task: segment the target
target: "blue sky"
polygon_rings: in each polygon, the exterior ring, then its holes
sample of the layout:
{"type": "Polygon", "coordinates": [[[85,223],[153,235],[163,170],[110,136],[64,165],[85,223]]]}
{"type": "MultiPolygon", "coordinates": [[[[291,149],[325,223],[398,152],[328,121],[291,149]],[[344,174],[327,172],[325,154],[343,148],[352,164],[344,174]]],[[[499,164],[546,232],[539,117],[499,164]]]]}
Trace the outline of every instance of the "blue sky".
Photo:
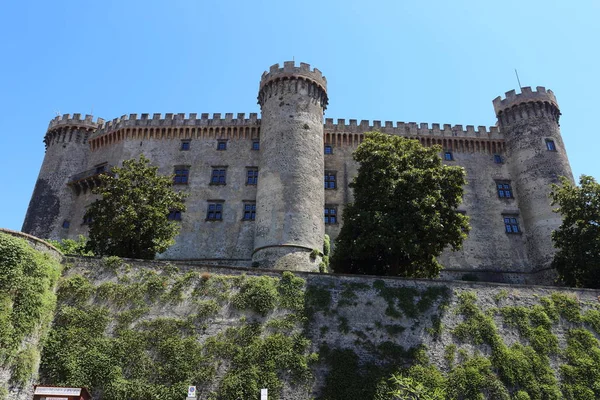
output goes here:
{"type": "Polygon", "coordinates": [[[575,177],[585,173],[600,179],[598,116],[599,76],[600,4],[597,0],[561,1],[382,1],[176,1],[0,1],[0,160],[1,208],[0,227],[20,230],[44,154],[43,137],[49,121],[58,113],[90,113],[108,120],[129,113],[260,112],[255,100],[261,73],[273,63],[294,59],[318,67],[327,77],[330,103],[325,117],[494,126],[495,121],[491,99],[517,87],[514,71],[517,67],[523,86],[545,86],[555,92],[562,112],[561,129],[575,177]]]}

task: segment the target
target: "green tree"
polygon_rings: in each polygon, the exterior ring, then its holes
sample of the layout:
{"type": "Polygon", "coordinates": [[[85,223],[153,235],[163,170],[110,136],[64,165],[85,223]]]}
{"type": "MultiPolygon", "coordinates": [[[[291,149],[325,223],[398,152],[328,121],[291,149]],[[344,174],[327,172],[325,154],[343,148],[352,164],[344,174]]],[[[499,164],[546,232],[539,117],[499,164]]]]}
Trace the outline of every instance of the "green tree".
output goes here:
{"type": "Polygon", "coordinates": [[[335,243],[335,251],[331,261],[334,271],[361,274],[396,275],[411,277],[436,277],[442,268],[436,258],[449,245],[455,250],[460,249],[469,229],[468,218],[455,209],[462,201],[463,187],[466,183],[464,169],[458,166],[444,166],[439,155],[441,146],[424,147],[418,141],[376,132],[365,134],[365,139],[354,153],[354,159],[360,163],[358,174],[350,185],[354,190],[354,202],[346,205],[343,212],[344,224],[335,243]]]}
{"type": "Polygon", "coordinates": [[[141,155],[139,159],[125,160],[122,167],[113,167],[110,174],[101,175],[102,184],[94,189],[94,193],[102,196],[87,209],[86,217],[91,220],[87,249],[101,256],[114,256],[147,259],[153,259],[156,253],[161,253],[174,243],[174,238],[180,229],[177,223],[167,219],[170,211],[185,211],[184,194],[173,190],[173,181],[171,177],[158,175],[158,167],[151,166],[148,159],[141,155]]]}
{"type": "Polygon", "coordinates": [[[79,235],[77,240],[69,239],[56,240],[48,239],[47,241],[53,245],[57,248],[63,253],[69,255],[90,256],[94,256],[93,252],[86,249],[88,240],[84,235],[79,235]]]}
{"type": "Polygon", "coordinates": [[[552,205],[559,205],[554,211],[562,214],[563,221],[560,227],[552,233],[552,240],[557,250],[551,265],[557,270],[560,282],[568,286],[579,287],[600,288],[600,185],[591,176],[581,175],[578,187],[567,178],[561,177],[561,185],[553,184],[551,193],[552,205]]]}

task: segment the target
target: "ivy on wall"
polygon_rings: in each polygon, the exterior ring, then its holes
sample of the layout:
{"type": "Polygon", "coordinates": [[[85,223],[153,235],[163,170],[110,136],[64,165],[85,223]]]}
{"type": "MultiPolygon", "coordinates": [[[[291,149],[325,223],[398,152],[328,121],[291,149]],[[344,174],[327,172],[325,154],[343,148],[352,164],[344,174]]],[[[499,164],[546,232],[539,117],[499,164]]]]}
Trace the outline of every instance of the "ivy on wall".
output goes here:
{"type": "Polygon", "coordinates": [[[305,281],[286,271],[281,277],[228,276],[194,272],[178,273],[174,267],[168,265],[161,270],[142,270],[130,273],[130,266],[115,258],[105,259],[103,271],[95,271],[95,279],[102,275],[111,278],[95,286],[86,275],[73,274],[61,280],[58,291],[59,305],[53,327],[43,352],[41,374],[44,382],[60,385],[87,386],[100,398],[119,400],[184,398],[189,384],[197,385],[203,399],[258,399],[261,388],[269,388],[270,398],[279,399],[284,379],[306,389],[312,376],[310,367],[317,357],[309,352],[310,341],[303,335],[305,281]],[[182,306],[181,317],[158,317],[150,315],[151,309],[182,306]],[[224,317],[240,319],[226,330],[220,326],[224,317]]]}
{"type": "Polygon", "coordinates": [[[31,380],[39,360],[39,354],[36,347],[25,343],[32,337],[43,339],[48,325],[52,318],[56,303],[56,297],[53,292],[55,284],[60,275],[61,265],[48,255],[33,249],[25,240],[0,232],[0,366],[11,370],[10,386],[21,387],[31,380]]]}

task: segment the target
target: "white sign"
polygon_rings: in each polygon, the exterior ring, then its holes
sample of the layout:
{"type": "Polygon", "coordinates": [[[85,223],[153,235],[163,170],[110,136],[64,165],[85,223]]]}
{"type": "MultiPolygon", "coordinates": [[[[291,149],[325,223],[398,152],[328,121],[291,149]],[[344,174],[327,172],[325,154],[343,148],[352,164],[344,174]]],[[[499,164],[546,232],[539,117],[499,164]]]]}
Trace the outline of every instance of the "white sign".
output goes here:
{"type": "Polygon", "coordinates": [[[260,400],[268,400],[268,389],[261,389],[261,393],[260,393],[261,395],[260,400]]]}
{"type": "Polygon", "coordinates": [[[35,388],[34,395],[53,395],[74,396],[79,396],[81,393],[81,388],[56,387],[48,387],[39,386],[35,388]]]}
{"type": "Polygon", "coordinates": [[[196,397],[196,386],[189,386],[188,388],[188,392],[187,397],[196,397]]]}
{"type": "Polygon", "coordinates": [[[42,400],[69,400],[69,398],[65,397],[43,397],[42,400]]]}

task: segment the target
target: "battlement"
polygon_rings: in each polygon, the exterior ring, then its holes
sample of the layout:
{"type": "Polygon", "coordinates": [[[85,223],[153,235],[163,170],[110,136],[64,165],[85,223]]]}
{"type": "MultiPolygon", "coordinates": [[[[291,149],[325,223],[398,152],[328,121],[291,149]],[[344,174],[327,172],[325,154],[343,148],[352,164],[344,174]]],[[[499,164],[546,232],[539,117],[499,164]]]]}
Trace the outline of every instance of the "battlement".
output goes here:
{"type": "Polygon", "coordinates": [[[86,115],[83,119],[80,113],[75,113],[71,118],[71,114],[64,114],[61,116],[57,116],[49,122],[48,130],[50,130],[59,127],[72,126],[85,127],[95,129],[104,124],[104,119],[98,117],[95,122],[92,115],[86,115]]]}
{"type": "Polygon", "coordinates": [[[524,103],[537,102],[547,103],[551,104],[558,109],[558,104],[555,96],[552,90],[548,90],[544,87],[538,86],[534,92],[531,87],[521,87],[521,93],[517,94],[515,90],[512,90],[505,93],[506,98],[504,100],[499,96],[493,100],[493,104],[496,115],[498,115],[502,112],[507,109],[524,103]]]}
{"type": "Polygon", "coordinates": [[[105,122],[100,126],[96,136],[102,135],[122,128],[137,127],[181,127],[240,126],[249,126],[261,124],[257,113],[250,113],[247,119],[245,113],[238,113],[234,119],[234,113],[225,113],[223,118],[221,113],[214,113],[210,119],[208,113],[202,113],[198,119],[198,113],[191,113],[186,117],[186,113],[166,113],[163,118],[161,113],[154,113],[151,118],[149,113],[143,113],[138,116],[138,114],[121,115],[123,116],[105,122]]]}
{"type": "Polygon", "coordinates": [[[268,72],[267,71],[263,72],[259,87],[259,91],[270,81],[295,77],[299,77],[304,78],[319,85],[322,89],[326,91],[327,83],[325,76],[323,76],[321,71],[315,68],[311,71],[310,64],[302,63],[298,66],[296,66],[294,61],[285,61],[282,69],[278,63],[271,66],[268,72]]]}
{"type": "Polygon", "coordinates": [[[362,133],[372,131],[378,131],[386,133],[407,136],[423,136],[427,135],[453,137],[460,137],[498,139],[503,139],[498,127],[494,126],[491,127],[467,125],[464,129],[462,125],[456,125],[433,123],[430,128],[428,123],[404,122],[399,122],[385,121],[382,125],[382,121],[376,120],[371,122],[367,120],[363,120],[359,123],[354,119],[350,119],[348,123],[343,119],[338,119],[335,125],[332,118],[326,118],[324,128],[325,133],[362,133]]]}

